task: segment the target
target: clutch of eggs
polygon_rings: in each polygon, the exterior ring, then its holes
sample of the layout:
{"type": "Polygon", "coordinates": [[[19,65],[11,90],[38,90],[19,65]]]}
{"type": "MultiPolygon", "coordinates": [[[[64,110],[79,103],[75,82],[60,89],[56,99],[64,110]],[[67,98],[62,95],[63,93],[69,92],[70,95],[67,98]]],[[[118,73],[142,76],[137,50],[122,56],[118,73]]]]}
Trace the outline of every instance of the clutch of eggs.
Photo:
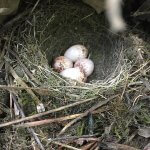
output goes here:
{"type": "Polygon", "coordinates": [[[79,67],[82,72],[84,72],[84,73],[86,77],[90,76],[93,72],[94,68],[94,64],[92,60],[85,58],[84,59],[80,59],[75,62],[74,67],[76,67],[74,68],[79,67]]]}
{"type": "Polygon", "coordinates": [[[73,62],[69,59],[63,56],[58,56],[60,57],[55,58],[53,65],[53,68],[58,72],[60,72],[66,69],[74,67],[73,66],[73,62]]]}
{"type": "Polygon", "coordinates": [[[67,49],[64,55],[64,56],[68,58],[72,61],[75,62],[79,59],[84,58],[86,58],[88,54],[88,51],[86,47],[82,45],[78,44],[79,45],[74,45],[67,49]]]}
{"type": "Polygon", "coordinates": [[[59,72],[61,76],[71,79],[76,80],[80,82],[85,82],[87,78],[87,77],[91,75],[94,69],[94,64],[92,60],[88,59],[87,60],[88,51],[86,47],[82,45],[78,44],[76,45],[74,45],[67,49],[64,55],[65,56],[60,56],[56,58],[55,59],[53,64],[53,68],[58,72],[59,72]],[[73,65],[74,62],[74,67],[73,65]]]}

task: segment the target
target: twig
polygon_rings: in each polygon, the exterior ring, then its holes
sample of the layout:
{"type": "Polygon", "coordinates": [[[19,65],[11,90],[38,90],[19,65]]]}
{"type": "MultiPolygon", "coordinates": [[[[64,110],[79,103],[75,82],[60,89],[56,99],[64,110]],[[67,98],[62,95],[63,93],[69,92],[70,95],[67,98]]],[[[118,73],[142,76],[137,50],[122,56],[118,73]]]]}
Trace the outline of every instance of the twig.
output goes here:
{"type": "MultiPolygon", "coordinates": [[[[19,84],[23,86],[24,87],[28,88],[28,85],[19,77],[11,66],[9,66],[10,70],[10,72],[15,79],[15,80],[19,82],[19,84]]],[[[40,102],[39,98],[35,95],[31,89],[26,89],[27,92],[31,95],[34,100],[36,104],[39,104],[40,102]]]]}
{"type": "Polygon", "coordinates": [[[55,141],[54,143],[54,141],[50,143],[54,144],[59,145],[63,147],[67,148],[71,150],[82,150],[71,146],[69,146],[69,145],[58,142],[55,141]]]}
{"type": "Polygon", "coordinates": [[[119,150],[117,149],[126,150],[139,150],[139,149],[126,145],[122,144],[112,143],[104,143],[108,146],[108,150],[110,147],[110,149],[119,150]]]}
{"type": "Polygon", "coordinates": [[[82,146],[81,149],[84,150],[95,150],[95,146],[97,147],[97,142],[94,141],[94,142],[89,143],[89,142],[85,145],[82,146]],[[93,149],[93,148],[94,148],[94,149],[93,149]]]}
{"type": "Polygon", "coordinates": [[[88,141],[100,141],[98,140],[100,139],[96,138],[93,137],[97,135],[84,135],[80,136],[69,136],[54,138],[55,139],[49,138],[48,141],[52,142],[50,141],[55,141],[68,140],[66,141],[70,140],[81,139],[88,141]]]}
{"type": "Polygon", "coordinates": [[[121,95],[121,100],[122,100],[126,90],[128,83],[128,77],[127,75],[125,82],[125,83],[122,94],[121,95]]]}
{"type": "MultiPolygon", "coordinates": [[[[33,128],[27,128],[27,129],[29,132],[34,138],[37,143],[41,149],[41,150],[45,150],[45,149],[42,144],[40,140],[34,131],[33,128]]],[[[14,102],[19,110],[22,117],[22,118],[26,116],[25,115],[23,111],[17,101],[15,96],[14,95],[13,93],[12,96],[14,102]]]]}
{"type": "Polygon", "coordinates": [[[140,97],[143,97],[143,95],[138,95],[133,101],[132,107],[133,106],[134,106],[137,100],[139,100],[140,97]]]}
{"type": "Polygon", "coordinates": [[[98,146],[93,150],[99,150],[99,146],[98,146]]]}
{"type": "Polygon", "coordinates": [[[70,122],[60,131],[59,135],[63,134],[68,128],[81,119],[86,116],[93,111],[102,106],[106,104],[111,100],[117,97],[119,95],[114,95],[116,96],[113,96],[110,98],[104,101],[100,102],[92,107],[84,113],[77,118],[70,122]]]}
{"type": "MultiPolygon", "coordinates": [[[[16,99],[15,92],[12,90],[8,91],[11,93],[11,97],[14,103],[19,111],[22,118],[26,117],[25,116],[25,115],[18,102],[16,99]]],[[[45,149],[40,141],[40,140],[32,128],[27,128],[28,132],[32,135],[37,143],[41,149],[41,150],[45,150],[45,149]]],[[[7,79],[8,84],[12,84],[11,78],[8,79],[7,77],[8,81],[7,79]]]]}
{"type": "MultiPolygon", "coordinates": [[[[20,112],[17,107],[15,103],[13,101],[13,96],[12,98],[13,92],[9,91],[10,95],[10,106],[12,117],[13,115],[13,103],[14,105],[14,114],[15,116],[19,116],[20,113],[18,112],[20,112]]],[[[7,79],[7,84],[10,85],[14,84],[13,83],[13,81],[12,76],[9,76],[7,71],[7,77],[6,81],[7,79]]],[[[12,89],[12,91],[13,91],[13,90],[12,89]]]]}
{"type": "Polygon", "coordinates": [[[4,61],[5,49],[3,49],[0,54],[0,70],[1,70],[4,64],[4,61]]]}
{"type": "Polygon", "coordinates": [[[137,85],[135,86],[139,85],[142,85],[144,83],[141,81],[138,81],[134,82],[128,83],[128,87],[133,86],[137,85]]]}
{"type": "MultiPolygon", "coordinates": [[[[29,122],[18,125],[15,126],[17,127],[30,127],[44,125],[51,123],[57,122],[61,122],[73,119],[78,117],[84,114],[82,113],[78,114],[69,115],[64,117],[63,117],[51,119],[47,119],[38,121],[29,122]]],[[[93,114],[100,113],[97,111],[94,112],[93,110],[93,114]]]]}
{"type": "Polygon", "coordinates": [[[19,57],[17,53],[11,50],[8,51],[16,58],[18,62],[22,67],[25,72],[31,79],[32,80],[36,82],[37,84],[41,84],[40,83],[31,73],[28,69],[22,62],[19,57]]]}
{"type": "MultiPolygon", "coordinates": [[[[54,88],[63,88],[63,86],[50,86],[48,88],[34,87],[22,87],[12,86],[0,85],[0,89],[10,90],[14,90],[12,89],[17,90],[29,90],[27,89],[32,90],[34,90],[36,92],[42,94],[40,93],[46,92],[48,92],[43,94],[45,95],[46,94],[49,92],[51,92],[55,90],[54,88]]],[[[83,87],[73,86],[64,86],[66,88],[81,89],[88,90],[90,89],[85,87],[81,88],[83,87]]]]}
{"type": "Polygon", "coordinates": [[[94,100],[98,97],[93,97],[95,98],[92,98],[84,100],[80,101],[82,100],[78,100],[77,102],[67,105],[54,109],[50,110],[46,112],[44,112],[37,114],[27,117],[26,117],[16,120],[11,121],[6,123],[0,124],[0,128],[3,127],[9,126],[14,124],[29,120],[44,116],[44,115],[48,115],[48,114],[60,111],[74,106],[84,103],[90,101],[94,100]]]}
{"type": "MultiPolygon", "coordinates": [[[[18,102],[16,99],[16,97],[14,93],[16,92],[10,90],[9,93],[10,91],[11,97],[14,103],[19,111],[22,118],[26,117],[25,116],[25,115],[18,102]]],[[[34,137],[34,139],[37,143],[41,150],[45,150],[45,149],[42,144],[40,140],[34,131],[33,128],[27,128],[28,132],[34,137]]],[[[7,79],[8,84],[12,84],[12,79],[10,78],[8,79],[7,77],[8,81],[7,79]]]]}
{"type": "MultiPolygon", "coordinates": [[[[12,119],[13,117],[13,104],[12,93],[11,91],[9,96],[10,102],[10,115],[12,119]]],[[[14,111],[15,109],[15,103],[14,105],[14,111]]]]}
{"type": "MultiPolygon", "coordinates": [[[[32,90],[41,95],[45,95],[43,96],[47,95],[51,95],[51,93],[49,93],[54,91],[56,90],[52,87],[54,86],[52,86],[48,88],[34,87],[22,87],[24,86],[21,87],[17,86],[19,87],[15,86],[12,86],[0,85],[0,89],[11,90],[27,90],[25,91],[30,90],[32,90]]],[[[56,91],[57,93],[57,88],[56,91]]]]}
{"type": "Polygon", "coordinates": [[[43,125],[56,122],[60,122],[73,119],[78,117],[83,114],[73,114],[75,115],[71,115],[63,117],[52,119],[48,119],[37,121],[29,122],[17,125],[14,127],[30,127],[43,125]]]}
{"type": "Polygon", "coordinates": [[[31,11],[32,14],[33,12],[36,8],[40,1],[41,0],[37,0],[37,1],[31,11]]]}
{"type": "Polygon", "coordinates": [[[129,77],[131,77],[140,71],[147,65],[148,65],[149,62],[147,62],[143,64],[139,69],[132,73],[131,73],[129,77]]]}
{"type": "Polygon", "coordinates": [[[143,15],[150,15],[150,11],[145,11],[147,12],[137,12],[132,15],[134,17],[140,16],[143,15]]]}

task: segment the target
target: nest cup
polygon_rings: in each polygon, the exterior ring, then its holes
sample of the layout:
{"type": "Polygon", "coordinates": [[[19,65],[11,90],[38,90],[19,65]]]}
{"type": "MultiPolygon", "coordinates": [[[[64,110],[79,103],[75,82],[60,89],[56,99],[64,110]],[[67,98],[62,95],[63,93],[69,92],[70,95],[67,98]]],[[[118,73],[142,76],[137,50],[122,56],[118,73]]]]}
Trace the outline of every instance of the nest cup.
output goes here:
{"type": "MultiPolygon", "coordinates": [[[[103,33],[96,33],[80,34],[78,38],[77,36],[72,34],[70,40],[69,34],[68,32],[68,37],[67,37],[59,43],[58,42],[56,47],[52,49],[48,49],[46,52],[47,59],[50,66],[52,66],[54,59],[59,56],[63,56],[66,50],[70,47],[76,44],[80,44],[85,46],[88,50],[89,51],[88,56],[94,63],[95,66],[94,71],[88,78],[87,83],[95,84],[96,83],[102,83],[106,81],[107,80],[114,78],[118,75],[121,70],[122,66],[124,63],[123,49],[125,42],[123,39],[113,35],[106,31],[103,31],[103,33]],[[63,48],[62,43],[62,41],[65,46],[63,48]],[[79,38],[82,37],[82,39],[79,38]]],[[[65,31],[65,35],[66,33],[68,31],[65,31]]]]}
{"type": "MultiPolygon", "coordinates": [[[[61,1],[57,5],[57,2],[51,1],[45,7],[45,4],[41,5],[28,19],[26,22],[19,27],[17,38],[14,41],[18,44],[16,49],[19,56],[22,61],[38,81],[38,83],[34,84],[24,76],[20,76],[27,82],[29,82],[30,86],[37,86],[43,88],[47,88],[50,92],[45,92],[37,93],[45,95],[47,94],[59,99],[64,98],[68,100],[75,100],[91,98],[98,95],[110,90],[118,85],[124,78],[124,74],[126,71],[126,64],[124,60],[124,51],[128,47],[124,39],[119,36],[111,34],[107,28],[107,24],[104,17],[96,14],[92,9],[86,6],[80,2],[76,2],[68,1],[68,6],[61,1]],[[52,63],[55,58],[59,56],[63,56],[66,49],[75,44],[81,44],[85,46],[89,51],[89,58],[93,60],[95,67],[93,74],[89,77],[87,83],[78,83],[78,81],[75,85],[72,81],[61,77],[58,73],[54,72],[52,67],[52,63]],[[47,9],[44,8],[48,5],[47,9]],[[84,7],[86,9],[81,9],[84,7]]],[[[16,65],[19,67],[19,64],[16,65]]]]}

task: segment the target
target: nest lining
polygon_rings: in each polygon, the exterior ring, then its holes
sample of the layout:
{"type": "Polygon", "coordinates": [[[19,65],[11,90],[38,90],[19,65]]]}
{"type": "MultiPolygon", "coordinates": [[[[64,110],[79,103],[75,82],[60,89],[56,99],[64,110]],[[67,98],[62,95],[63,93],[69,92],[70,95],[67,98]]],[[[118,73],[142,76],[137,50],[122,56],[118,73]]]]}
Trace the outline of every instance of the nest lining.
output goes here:
{"type": "Polygon", "coordinates": [[[27,82],[29,82],[31,86],[36,87],[47,88],[52,92],[48,93],[54,97],[61,98],[65,96],[68,100],[72,100],[90,98],[97,95],[102,94],[103,92],[111,90],[117,87],[118,84],[122,82],[125,78],[127,71],[130,67],[130,64],[127,64],[125,60],[125,52],[129,47],[129,41],[121,37],[111,34],[107,29],[107,24],[104,17],[98,15],[93,12],[93,10],[87,7],[83,10],[81,4],[75,3],[74,7],[70,7],[70,9],[64,9],[64,5],[54,5],[50,4],[46,11],[43,5],[39,10],[34,12],[22,25],[17,28],[17,35],[13,37],[13,46],[17,52],[19,57],[22,62],[29,70],[38,81],[38,83],[34,83],[25,75],[23,70],[21,66],[16,62],[11,63],[15,68],[16,72],[27,82]],[[94,61],[95,65],[95,69],[93,75],[88,78],[88,83],[75,83],[72,81],[63,78],[52,69],[51,66],[53,59],[58,56],[63,55],[66,49],[75,44],[82,44],[86,46],[89,50],[89,54],[90,58],[94,61]]]}

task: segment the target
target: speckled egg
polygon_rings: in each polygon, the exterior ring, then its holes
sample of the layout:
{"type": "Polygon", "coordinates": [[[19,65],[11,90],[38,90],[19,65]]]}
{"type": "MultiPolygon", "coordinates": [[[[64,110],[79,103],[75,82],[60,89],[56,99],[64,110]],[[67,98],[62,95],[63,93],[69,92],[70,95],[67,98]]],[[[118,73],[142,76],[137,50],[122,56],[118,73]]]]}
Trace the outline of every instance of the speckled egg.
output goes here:
{"type": "Polygon", "coordinates": [[[71,79],[76,80],[80,82],[85,82],[86,80],[86,78],[84,74],[80,69],[81,68],[69,68],[67,69],[66,69],[60,73],[61,76],[71,79]]]}
{"type": "Polygon", "coordinates": [[[85,76],[87,77],[91,75],[93,73],[94,69],[94,64],[92,60],[85,58],[84,59],[80,59],[75,62],[74,66],[75,68],[78,67],[80,68],[83,73],[84,71],[85,76]]]}
{"type": "Polygon", "coordinates": [[[58,72],[60,72],[66,69],[71,68],[73,67],[73,63],[70,59],[63,56],[58,56],[60,57],[55,58],[53,65],[53,68],[58,72]]]}
{"type": "Polygon", "coordinates": [[[74,62],[78,60],[78,59],[85,58],[86,58],[88,54],[88,50],[85,46],[81,45],[74,45],[72,46],[66,50],[65,54],[63,55],[68,58],[72,61],[74,62]]]}

